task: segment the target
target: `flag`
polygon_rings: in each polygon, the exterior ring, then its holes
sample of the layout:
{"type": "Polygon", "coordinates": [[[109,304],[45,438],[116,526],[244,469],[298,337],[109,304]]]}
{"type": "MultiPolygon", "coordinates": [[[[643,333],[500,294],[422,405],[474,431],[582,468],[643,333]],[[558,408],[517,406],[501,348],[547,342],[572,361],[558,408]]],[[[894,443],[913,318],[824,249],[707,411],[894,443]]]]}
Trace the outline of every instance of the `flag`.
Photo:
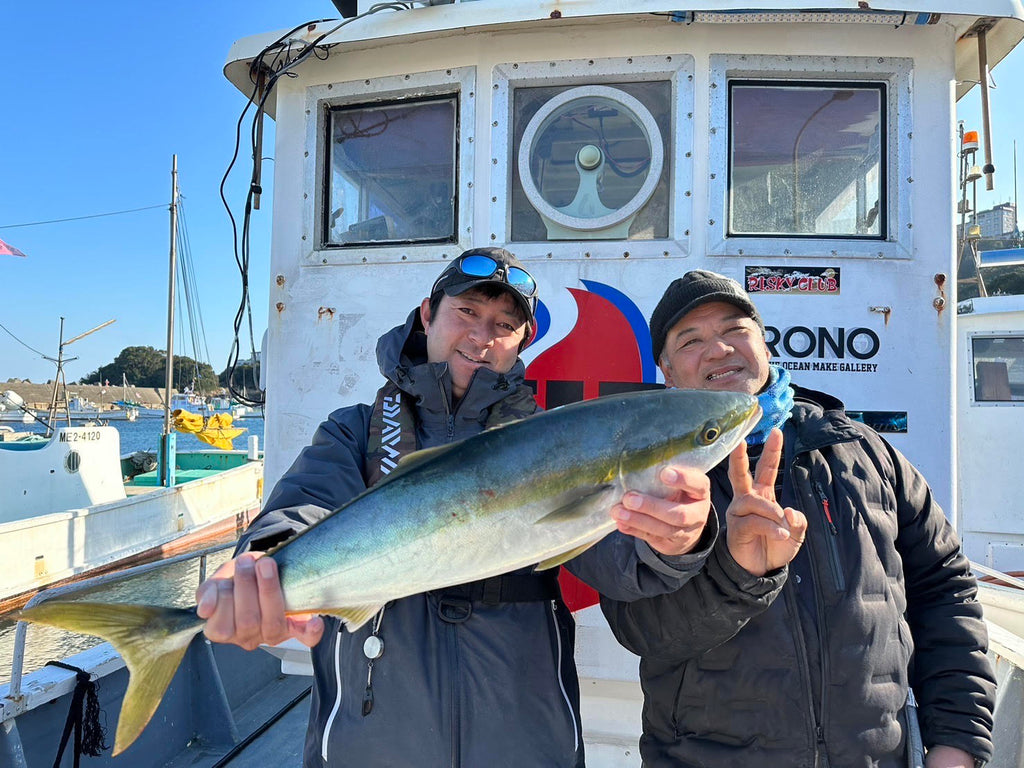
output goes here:
{"type": "Polygon", "coordinates": [[[8,255],[22,257],[27,256],[24,253],[0,239],[0,255],[8,255]]]}

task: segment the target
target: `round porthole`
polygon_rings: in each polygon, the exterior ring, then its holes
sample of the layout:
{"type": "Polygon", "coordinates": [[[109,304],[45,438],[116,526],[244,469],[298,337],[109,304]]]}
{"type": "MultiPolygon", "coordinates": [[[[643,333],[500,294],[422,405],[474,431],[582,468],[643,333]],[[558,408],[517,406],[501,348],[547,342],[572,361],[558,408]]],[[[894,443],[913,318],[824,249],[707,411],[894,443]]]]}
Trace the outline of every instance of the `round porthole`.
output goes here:
{"type": "Polygon", "coordinates": [[[65,458],[64,465],[66,471],[73,474],[79,472],[81,461],[81,456],[75,449],[68,452],[65,458]]]}
{"type": "Polygon", "coordinates": [[[523,191],[529,202],[550,226],[579,232],[594,233],[626,225],[651,198],[660,179],[664,163],[663,141],[654,116],[639,100],[621,90],[607,86],[590,85],[569,89],[553,97],[536,112],[525,128],[518,154],[518,170],[523,191]]]}

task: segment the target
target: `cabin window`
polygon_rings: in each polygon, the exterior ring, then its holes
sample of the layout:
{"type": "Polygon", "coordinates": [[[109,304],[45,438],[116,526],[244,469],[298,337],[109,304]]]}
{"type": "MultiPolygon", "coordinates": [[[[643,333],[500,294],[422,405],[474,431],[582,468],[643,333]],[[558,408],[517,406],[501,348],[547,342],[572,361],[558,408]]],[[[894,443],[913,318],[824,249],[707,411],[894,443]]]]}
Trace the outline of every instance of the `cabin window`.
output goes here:
{"type": "Polygon", "coordinates": [[[670,139],[672,135],[672,84],[667,81],[610,82],[586,86],[563,85],[515,88],[512,100],[512,150],[510,159],[511,240],[517,242],[598,239],[654,240],[669,237],[670,139]]]}
{"type": "Polygon", "coordinates": [[[971,339],[974,376],[974,402],[1024,402],[1024,336],[1004,336],[975,337],[971,339]]]}
{"type": "Polygon", "coordinates": [[[877,56],[711,54],[709,60],[707,225],[707,255],[749,258],[761,254],[813,258],[915,259],[915,238],[922,228],[913,220],[914,150],[913,59],[877,56]]]}
{"type": "Polygon", "coordinates": [[[728,236],[882,238],[887,236],[885,84],[864,83],[793,82],[733,80],[729,83],[728,236]]]}
{"type": "Polygon", "coordinates": [[[427,99],[330,107],[327,122],[327,152],[323,236],[324,246],[379,245],[403,243],[456,242],[457,209],[457,97],[452,95],[427,99]]]}

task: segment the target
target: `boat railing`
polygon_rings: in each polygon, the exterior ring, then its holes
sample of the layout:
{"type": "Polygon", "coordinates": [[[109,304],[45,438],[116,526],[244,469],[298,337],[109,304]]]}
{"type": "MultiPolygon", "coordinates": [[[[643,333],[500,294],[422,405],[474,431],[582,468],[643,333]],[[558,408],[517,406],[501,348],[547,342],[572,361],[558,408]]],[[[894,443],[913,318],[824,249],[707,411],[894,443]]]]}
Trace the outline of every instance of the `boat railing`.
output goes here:
{"type": "MultiPolygon", "coordinates": [[[[25,607],[29,608],[40,603],[72,593],[109,585],[159,569],[190,560],[199,559],[199,568],[197,587],[205,580],[209,556],[235,546],[233,541],[195,551],[89,578],[69,584],[40,591],[29,600],[25,607]]],[[[20,699],[23,674],[27,628],[27,622],[19,621],[16,626],[8,698],[13,701],[20,699]]]]}
{"type": "Polygon", "coordinates": [[[1020,589],[1024,589],[1024,579],[1008,574],[998,570],[978,563],[974,561],[970,561],[970,565],[972,572],[984,574],[994,580],[1020,589]]]}

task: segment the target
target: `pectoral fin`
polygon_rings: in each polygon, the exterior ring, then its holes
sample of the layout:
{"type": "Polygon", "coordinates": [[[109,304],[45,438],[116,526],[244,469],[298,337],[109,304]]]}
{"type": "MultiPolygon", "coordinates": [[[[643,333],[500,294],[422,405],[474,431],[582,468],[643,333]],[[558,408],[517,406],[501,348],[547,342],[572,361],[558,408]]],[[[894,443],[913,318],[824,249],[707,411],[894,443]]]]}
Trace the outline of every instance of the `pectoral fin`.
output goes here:
{"type": "Polygon", "coordinates": [[[534,524],[538,525],[543,524],[567,522],[585,516],[593,511],[592,505],[607,491],[615,486],[608,484],[603,484],[586,490],[551,512],[536,520],[534,524]]]}
{"type": "Polygon", "coordinates": [[[575,557],[588,549],[596,543],[599,539],[585,543],[585,544],[545,560],[537,564],[535,571],[542,571],[559,566],[575,557]]]}

